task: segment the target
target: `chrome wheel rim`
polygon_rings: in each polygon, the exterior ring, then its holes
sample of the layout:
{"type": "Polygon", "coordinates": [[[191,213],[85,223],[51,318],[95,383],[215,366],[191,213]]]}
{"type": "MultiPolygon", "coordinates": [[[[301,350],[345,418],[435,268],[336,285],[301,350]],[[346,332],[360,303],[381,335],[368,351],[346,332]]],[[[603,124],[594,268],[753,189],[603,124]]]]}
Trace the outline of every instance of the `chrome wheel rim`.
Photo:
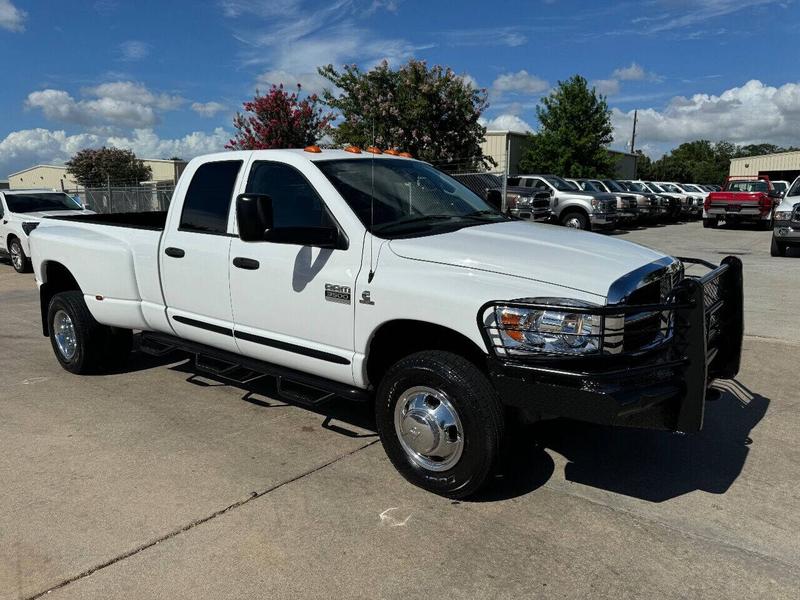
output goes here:
{"type": "Polygon", "coordinates": [[[55,313],[53,324],[53,328],[54,336],[58,350],[62,357],[68,360],[73,358],[77,349],[77,343],[75,327],[69,315],[64,310],[60,310],[55,313]]]}
{"type": "Polygon", "coordinates": [[[10,249],[10,253],[13,266],[18,270],[21,270],[23,266],[22,250],[18,242],[12,242],[10,249]]]}
{"type": "Polygon", "coordinates": [[[394,421],[397,438],[409,459],[416,464],[431,471],[444,471],[453,467],[461,459],[464,443],[464,431],[458,414],[447,395],[441,391],[425,386],[418,386],[409,389],[401,394],[395,406],[394,421]]]}
{"type": "Polygon", "coordinates": [[[571,217],[565,222],[565,226],[571,228],[582,229],[581,222],[579,218],[577,217],[571,217]]]}

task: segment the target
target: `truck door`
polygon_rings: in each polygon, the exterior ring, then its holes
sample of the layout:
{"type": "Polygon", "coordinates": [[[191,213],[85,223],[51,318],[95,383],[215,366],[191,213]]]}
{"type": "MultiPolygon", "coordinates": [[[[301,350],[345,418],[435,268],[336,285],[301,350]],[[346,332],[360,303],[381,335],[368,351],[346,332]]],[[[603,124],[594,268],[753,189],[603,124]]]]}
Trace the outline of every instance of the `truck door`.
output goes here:
{"type": "Polygon", "coordinates": [[[161,279],[170,323],[177,336],[233,352],[237,350],[233,335],[233,323],[229,287],[229,253],[232,238],[228,231],[229,217],[233,197],[242,164],[242,160],[220,160],[200,164],[189,180],[180,214],[171,214],[160,248],[161,279]]]}
{"type": "MultiPolygon", "coordinates": [[[[352,369],[354,329],[354,300],[352,293],[361,262],[361,240],[350,240],[347,250],[321,248],[274,242],[243,242],[237,236],[231,241],[230,282],[236,341],[242,354],[283,366],[309,372],[341,382],[353,383],[352,369]]],[[[246,192],[270,195],[272,200],[274,227],[338,225],[315,189],[299,170],[288,164],[269,161],[254,161],[246,185],[246,192]]]]}

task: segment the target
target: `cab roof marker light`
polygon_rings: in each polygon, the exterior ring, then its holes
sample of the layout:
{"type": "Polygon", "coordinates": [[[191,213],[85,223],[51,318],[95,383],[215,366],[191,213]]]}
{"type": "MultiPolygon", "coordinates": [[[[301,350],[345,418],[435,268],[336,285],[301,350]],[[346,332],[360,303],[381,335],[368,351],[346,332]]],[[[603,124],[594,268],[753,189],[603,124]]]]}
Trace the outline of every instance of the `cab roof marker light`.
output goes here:
{"type": "Polygon", "coordinates": [[[355,154],[361,154],[361,149],[357,146],[351,145],[344,148],[345,153],[346,152],[347,152],[355,154]]]}
{"type": "Polygon", "coordinates": [[[383,153],[378,147],[374,146],[370,146],[366,148],[366,152],[374,154],[381,154],[383,153]]]}
{"type": "Polygon", "coordinates": [[[304,148],[305,153],[306,152],[313,153],[321,153],[322,151],[320,147],[316,145],[309,145],[304,148]]]}

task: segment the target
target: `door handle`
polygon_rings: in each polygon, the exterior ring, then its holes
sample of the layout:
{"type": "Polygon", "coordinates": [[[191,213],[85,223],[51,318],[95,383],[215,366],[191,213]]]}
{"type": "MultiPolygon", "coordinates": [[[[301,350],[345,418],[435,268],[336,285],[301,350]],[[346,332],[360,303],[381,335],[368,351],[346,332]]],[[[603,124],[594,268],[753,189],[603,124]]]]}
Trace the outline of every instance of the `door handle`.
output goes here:
{"type": "Polygon", "coordinates": [[[233,264],[235,267],[247,270],[255,270],[259,269],[260,265],[259,261],[253,259],[241,257],[235,257],[233,260],[233,264]]]}
{"type": "Polygon", "coordinates": [[[165,254],[171,257],[177,258],[181,258],[185,256],[185,252],[183,249],[172,247],[167,247],[165,250],[165,254]]]}

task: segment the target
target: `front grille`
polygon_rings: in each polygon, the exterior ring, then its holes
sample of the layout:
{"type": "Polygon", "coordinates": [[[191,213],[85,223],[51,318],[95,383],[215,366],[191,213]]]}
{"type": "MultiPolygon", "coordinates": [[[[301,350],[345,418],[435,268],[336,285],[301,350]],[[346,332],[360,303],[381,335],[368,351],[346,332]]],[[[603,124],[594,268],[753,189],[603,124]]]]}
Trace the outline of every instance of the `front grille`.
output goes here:
{"type": "MultiPolygon", "coordinates": [[[[625,316],[623,339],[623,352],[631,352],[640,350],[653,345],[666,338],[670,332],[670,318],[667,313],[647,311],[639,313],[632,313],[625,316]]],[[[675,285],[680,281],[682,274],[680,270],[666,272],[659,278],[642,286],[635,290],[628,296],[627,305],[633,306],[663,303],[675,285]]]]}
{"type": "Polygon", "coordinates": [[[628,209],[636,209],[638,205],[637,201],[636,201],[635,197],[629,196],[623,196],[623,205],[628,209]]]}

